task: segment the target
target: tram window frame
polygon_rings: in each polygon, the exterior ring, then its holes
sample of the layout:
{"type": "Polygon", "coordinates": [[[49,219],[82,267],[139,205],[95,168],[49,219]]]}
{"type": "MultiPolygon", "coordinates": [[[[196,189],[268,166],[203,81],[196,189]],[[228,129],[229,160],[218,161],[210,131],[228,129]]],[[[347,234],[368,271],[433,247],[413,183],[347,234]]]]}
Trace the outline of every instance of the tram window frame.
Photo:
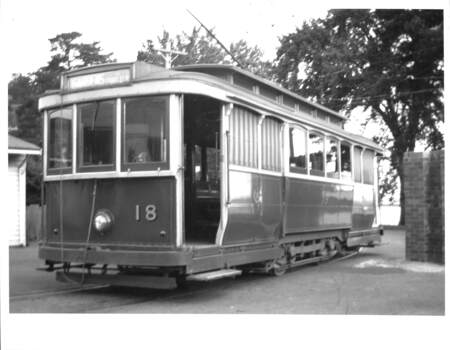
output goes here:
{"type": "Polygon", "coordinates": [[[347,180],[351,181],[352,179],[352,168],[353,164],[352,159],[352,146],[349,142],[343,141],[341,141],[340,144],[340,178],[343,180],[347,180]],[[348,158],[349,159],[344,159],[343,155],[344,153],[344,148],[348,148],[347,154],[348,158]]]}
{"type": "Polygon", "coordinates": [[[76,131],[77,138],[76,142],[77,160],[76,168],[77,172],[93,172],[114,171],[116,168],[116,128],[117,104],[115,99],[110,99],[106,100],[100,100],[77,104],[76,107],[77,111],[76,126],[76,131]],[[82,137],[82,122],[81,107],[93,104],[97,104],[98,108],[101,109],[101,105],[106,103],[110,103],[112,106],[111,121],[112,131],[111,158],[112,162],[107,164],[82,164],[84,149],[86,145],[82,137]]]}
{"type": "Polygon", "coordinates": [[[325,177],[325,136],[324,134],[314,130],[308,130],[307,140],[308,160],[308,164],[309,174],[313,176],[325,177]],[[321,157],[317,157],[316,159],[320,159],[322,160],[318,163],[322,165],[321,169],[313,168],[313,164],[312,157],[314,157],[314,154],[318,154],[319,152],[312,153],[311,151],[313,148],[311,142],[311,138],[312,134],[318,136],[321,140],[321,157]]]}
{"type": "Polygon", "coordinates": [[[324,165],[326,176],[327,178],[338,179],[340,179],[340,142],[336,137],[332,136],[326,136],[325,139],[325,167],[324,165]],[[330,162],[328,162],[328,157],[330,152],[329,148],[329,144],[332,141],[336,143],[335,158],[336,156],[335,160],[334,171],[328,171],[327,167],[330,162]]]}
{"type": "Polygon", "coordinates": [[[166,94],[162,95],[132,96],[121,99],[121,145],[121,171],[141,171],[168,170],[170,166],[170,94],[166,94]],[[126,108],[126,104],[132,101],[140,100],[144,100],[146,99],[150,100],[153,99],[164,99],[165,110],[163,115],[161,116],[163,137],[161,146],[165,159],[158,161],[132,162],[126,161],[127,151],[127,143],[126,135],[127,137],[126,108]]]}
{"type": "MultiPolygon", "coordinates": [[[[67,105],[60,108],[51,109],[47,110],[46,115],[47,130],[46,157],[47,174],[50,175],[64,174],[68,174],[72,173],[74,157],[73,142],[74,114],[74,110],[73,105],[67,105]],[[51,114],[63,111],[68,109],[71,113],[70,117],[69,130],[67,133],[67,140],[66,144],[68,149],[67,154],[68,158],[64,160],[70,162],[69,166],[63,167],[50,167],[51,162],[52,150],[51,125],[51,114]]],[[[58,151],[58,145],[55,145],[58,151]]],[[[59,117],[59,119],[65,119],[60,117],[59,117]]]]}
{"type": "Polygon", "coordinates": [[[309,160],[308,153],[308,133],[307,129],[296,125],[294,126],[289,126],[289,170],[291,173],[308,174],[308,158],[309,160]],[[295,165],[293,165],[293,158],[297,158],[292,153],[294,146],[293,140],[295,135],[293,135],[293,131],[298,131],[303,132],[304,142],[304,167],[295,165]]]}
{"type": "Polygon", "coordinates": [[[363,147],[354,145],[353,150],[353,179],[355,183],[362,183],[363,181],[363,166],[362,159],[363,147]],[[357,150],[359,150],[360,154],[357,154],[357,150]]]}
{"type": "Polygon", "coordinates": [[[374,169],[375,171],[374,165],[375,153],[373,150],[369,149],[364,149],[362,157],[362,162],[363,182],[364,184],[373,185],[374,183],[374,169]],[[368,159],[365,154],[370,154],[371,152],[372,156],[368,159]]]}

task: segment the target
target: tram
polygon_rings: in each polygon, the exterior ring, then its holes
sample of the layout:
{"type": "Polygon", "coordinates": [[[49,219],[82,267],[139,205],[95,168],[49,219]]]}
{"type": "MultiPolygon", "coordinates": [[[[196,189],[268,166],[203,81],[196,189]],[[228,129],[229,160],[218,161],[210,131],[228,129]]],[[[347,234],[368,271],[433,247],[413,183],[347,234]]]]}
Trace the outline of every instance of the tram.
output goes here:
{"type": "Polygon", "coordinates": [[[383,233],[379,220],[377,197],[377,156],[384,151],[372,141],[344,130],[345,117],[246,71],[230,65],[206,64],[184,66],[168,69],[142,62],[104,64],[62,73],[60,89],[46,92],[38,101],[43,117],[44,139],[44,235],[39,244],[39,257],[45,261],[50,271],[57,270],[57,279],[174,289],[181,280],[202,281],[237,275],[244,271],[260,271],[280,275],[291,267],[326,260],[338,254],[378,244],[383,233]]]}

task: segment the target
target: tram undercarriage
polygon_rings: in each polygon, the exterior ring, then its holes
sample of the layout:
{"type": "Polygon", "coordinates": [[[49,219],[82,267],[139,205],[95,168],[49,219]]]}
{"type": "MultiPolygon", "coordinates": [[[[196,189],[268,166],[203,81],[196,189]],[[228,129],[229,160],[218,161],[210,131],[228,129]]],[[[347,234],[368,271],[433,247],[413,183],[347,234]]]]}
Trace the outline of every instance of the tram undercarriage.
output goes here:
{"type": "MultiPolygon", "coordinates": [[[[81,250],[64,250],[67,258],[72,264],[68,263],[60,264],[54,261],[49,265],[48,271],[57,270],[57,279],[62,282],[95,283],[161,289],[172,289],[186,281],[206,281],[252,273],[280,276],[290,269],[299,266],[318,263],[335,258],[357,253],[362,246],[372,247],[380,243],[380,235],[378,230],[368,230],[351,233],[345,231],[314,234],[301,235],[283,240],[278,244],[261,244],[244,247],[224,247],[200,245],[176,251],[161,251],[155,255],[155,251],[130,251],[126,260],[129,264],[135,260],[136,264],[119,265],[109,264],[108,261],[118,263],[117,257],[126,255],[122,251],[112,254],[103,254],[99,251],[89,251],[87,259],[90,263],[76,263],[81,260],[81,250]],[[359,240],[358,245],[348,246],[356,236],[359,240]],[[91,263],[95,260],[102,263],[91,263]],[[129,259],[132,255],[136,259],[129,259]],[[310,238],[315,235],[319,238],[310,238]]],[[[52,251],[46,247],[46,256],[52,256],[52,251]]],[[[58,250],[53,248],[53,253],[57,259],[58,250]]]]}

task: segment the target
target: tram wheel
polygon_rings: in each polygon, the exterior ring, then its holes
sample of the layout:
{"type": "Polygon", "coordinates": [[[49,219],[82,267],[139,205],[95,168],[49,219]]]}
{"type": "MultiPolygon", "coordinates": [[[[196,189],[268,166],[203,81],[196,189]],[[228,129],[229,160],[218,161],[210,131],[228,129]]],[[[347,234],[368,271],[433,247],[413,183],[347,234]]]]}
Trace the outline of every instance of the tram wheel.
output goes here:
{"type": "Polygon", "coordinates": [[[287,269],[288,268],[284,267],[280,266],[281,267],[275,267],[271,270],[271,274],[274,276],[279,277],[285,274],[287,269]]]}
{"type": "Polygon", "coordinates": [[[285,274],[287,270],[287,262],[286,258],[280,258],[282,259],[277,259],[273,264],[273,266],[270,272],[273,276],[279,277],[285,274]]]}
{"type": "Polygon", "coordinates": [[[337,251],[336,255],[337,257],[341,257],[345,255],[345,252],[341,242],[340,241],[336,241],[335,243],[336,253],[337,251]]]}

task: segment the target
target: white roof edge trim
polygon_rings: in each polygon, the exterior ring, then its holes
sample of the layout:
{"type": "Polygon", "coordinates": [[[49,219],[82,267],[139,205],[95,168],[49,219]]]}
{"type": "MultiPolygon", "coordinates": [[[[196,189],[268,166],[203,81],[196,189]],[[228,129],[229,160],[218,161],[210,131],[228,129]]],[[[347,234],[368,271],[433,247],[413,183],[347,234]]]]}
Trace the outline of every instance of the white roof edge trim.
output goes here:
{"type": "Polygon", "coordinates": [[[16,154],[33,155],[41,155],[42,153],[42,151],[40,150],[22,149],[17,149],[11,148],[13,149],[8,149],[8,154],[16,154]]]}
{"type": "Polygon", "coordinates": [[[197,94],[206,95],[224,101],[228,101],[227,92],[221,88],[200,80],[187,79],[180,77],[175,79],[145,80],[136,82],[131,85],[88,90],[61,94],[60,92],[53,94],[44,96],[39,99],[39,110],[54,108],[61,106],[90,101],[94,101],[100,99],[110,99],[121,98],[131,96],[140,96],[162,94],[197,94]],[[181,80],[184,84],[179,84],[181,80]]]}

